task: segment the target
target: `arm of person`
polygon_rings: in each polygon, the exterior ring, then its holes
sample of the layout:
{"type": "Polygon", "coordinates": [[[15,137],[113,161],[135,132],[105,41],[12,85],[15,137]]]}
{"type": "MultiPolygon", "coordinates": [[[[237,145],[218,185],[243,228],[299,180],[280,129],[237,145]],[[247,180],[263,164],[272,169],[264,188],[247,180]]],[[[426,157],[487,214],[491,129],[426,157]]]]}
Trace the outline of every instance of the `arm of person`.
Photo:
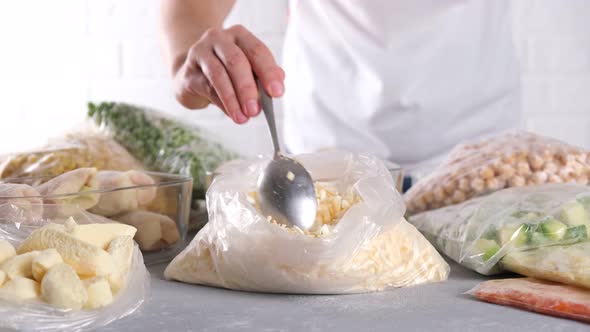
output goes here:
{"type": "Polygon", "coordinates": [[[280,97],[284,91],[284,72],[277,64],[269,48],[243,26],[239,25],[224,29],[223,23],[234,4],[235,0],[161,0],[161,29],[165,54],[168,61],[174,81],[176,98],[185,108],[198,109],[206,107],[210,103],[215,104],[235,122],[239,124],[247,122],[249,118],[258,115],[260,111],[259,98],[254,78],[258,78],[269,95],[273,97],[280,97]]]}

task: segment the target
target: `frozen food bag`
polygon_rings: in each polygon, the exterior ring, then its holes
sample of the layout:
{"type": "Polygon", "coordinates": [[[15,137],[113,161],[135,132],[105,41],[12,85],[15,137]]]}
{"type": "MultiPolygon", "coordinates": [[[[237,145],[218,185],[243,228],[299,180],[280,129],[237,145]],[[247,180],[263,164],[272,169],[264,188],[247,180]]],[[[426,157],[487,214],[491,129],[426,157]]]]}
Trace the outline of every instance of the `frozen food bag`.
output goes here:
{"type": "Polygon", "coordinates": [[[49,178],[54,177],[78,168],[96,168],[100,170],[119,170],[124,171],[132,169],[139,170],[144,169],[143,165],[138,161],[124,148],[113,139],[97,130],[90,127],[69,132],[62,137],[51,138],[43,147],[34,151],[28,151],[10,154],[0,157],[0,178],[5,179],[10,178],[39,177],[39,183],[49,178]]]}
{"type": "Polygon", "coordinates": [[[123,103],[102,103],[97,105],[90,103],[88,107],[88,116],[101,128],[110,134],[134,156],[150,169],[163,172],[193,176],[193,199],[204,199],[206,189],[206,172],[215,170],[222,162],[236,158],[237,154],[231,152],[213,139],[213,135],[199,128],[191,127],[160,114],[155,110],[123,103]]]}
{"type": "Polygon", "coordinates": [[[492,303],[509,306],[553,316],[576,320],[590,324],[590,292],[587,290],[551,282],[543,281],[532,278],[516,278],[512,279],[507,279],[491,280],[481,283],[467,293],[481,300],[492,303]]]}
{"type": "Polygon", "coordinates": [[[548,280],[586,288],[590,288],[590,242],[581,242],[576,244],[560,246],[553,246],[518,252],[514,252],[507,255],[502,259],[501,263],[504,269],[523,275],[540,279],[548,280]]]}
{"type": "Polygon", "coordinates": [[[136,312],[147,299],[149,291],[149,275],[138,247],[133,241],[134,228],[122,224],[104,223],[76,206],[66,208],[55,205],[43,205],[43,210],[50,211],[54,209],[74,211],[71,217],[55,219],[42,217],[32,217],[16,206],[0,203],[0,317],[0,330],[33,331],[87,331],[94,330],[136,312]]]}
{"type": "Polygon", "coordinates": [[[472,198],[510,187],[519,187],[551,183],[574,183],[587,185],[590,174],[590,160],[588,151],[557,140],[530,133],[512,131],[497,136],[485,138],[478,142],[461,144],[453,149],[447,159],[435,171],[418,181],[404,196],[409,215],[450,205],[461,203],[472,198]]]}
{"type": "Polygon", "coordinates": [[[502,265],[497,263],[507,255],[525,250],[546,247],[547,252],[554,249],[550,246],[571,244],[588,240],[590,228],[590,187],[573,184],[546,184],[534,186],[505,189],[486,196],[473,199],[456,205],[421,213],[411,217],[410,221],[431,241],[437,249],[459,263],[484,275],[494,274],[502,271],[502,265]]]}
{"type": "Polygon", "coordinates": [[[260,213],[256,193],[257,177],[268,162],[268,158],[236,163],[216,176],[207,194],[209,221],[194,238],[188,247],[169,264],[164,273],[167,279],[239,290],[281,293],[334,294],[367,292],[446,280],[450,267],[423,236],[403,218],[404,206],[400,195],[396,190],[391,176],[381,161],[371,156],[332,151],[299,156],[295,157],[310,171],[315,182],[318,206],[314,227],[305,231],[295,227],[287,227],[260,213]]]}

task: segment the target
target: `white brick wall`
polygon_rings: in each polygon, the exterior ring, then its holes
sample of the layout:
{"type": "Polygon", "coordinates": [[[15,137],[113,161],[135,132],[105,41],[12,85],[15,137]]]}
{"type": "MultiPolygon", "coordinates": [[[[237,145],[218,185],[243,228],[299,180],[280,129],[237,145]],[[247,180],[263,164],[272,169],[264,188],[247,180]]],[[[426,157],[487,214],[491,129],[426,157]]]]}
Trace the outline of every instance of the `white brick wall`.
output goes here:
{"type": "Polygon", "coordinates": [[[512,2],[514,7],[513,14],[515,40],[520,52],[522,69],[523,95],[523,104],[527,128],[533,131],[552,136],[586,147],[590,149],[590,33],[590,1],[584,0],[553,1],[548,0],[523,0],[512,2]]]}
{"type": "MultiPolygon", "coordinates": [[[[161,58],[157,37],[158,0],[22,0],[18,1],[0,1],[0,39],[3,45],[0,60],[0,153],[38,146],[47,136],[56,135],[84,120],[86,100],[121,100],[149,105],[182,117],[188,122],[216,129],[227,143],[251,154],[267,151],[270,147],[262,117],[237,128],[216,109],[189,113],[177,105],[171,93],[171,85],[161,58]]],[[[514,2],[514,36],[522,59],[523,101],[527,127],[532,130],[590,148],[590,27],[590,0],[522,0],[514,2]]],[[[287,0],[239,0],[226,24],[242,23],[265,40],[279,59],[285,26],[287,0]]]]}

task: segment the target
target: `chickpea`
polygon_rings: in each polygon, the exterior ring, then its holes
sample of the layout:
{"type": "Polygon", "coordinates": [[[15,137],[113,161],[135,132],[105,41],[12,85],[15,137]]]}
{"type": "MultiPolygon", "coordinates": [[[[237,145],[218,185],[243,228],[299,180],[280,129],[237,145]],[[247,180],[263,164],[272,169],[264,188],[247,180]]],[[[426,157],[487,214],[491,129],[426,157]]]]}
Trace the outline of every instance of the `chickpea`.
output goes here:
{"type": "Polygon", "coordinates": [[[530,168],[536,171],[541,169],[544,163],[544,159],[540,156],[537,154],[532,154],[528,156],[528,161],[530,168]]]}
{"type": "Polygon", "coordinates": [[[470,180],[468,177],[464,177],[460,179],[459,178],[458,187],[459,189],[463,191],[468,191],[470,188],[470,180]]]}
{"type": "Polygon", "coordinates": [[[517,175],[509,179],[508,182],[510,187],[521,187],[525,185],[526,183],[526,181],[524,177],[520,176],[517,175]]]}
{"type": "Polygon", "coordinates": [[[500,180],[496,178],[492,178],[490,179],[486,179],[485,182],[485,186],[488,191],[496,191],[503,188],[502,184],[500,180]]]}
{"type": "Polygon", "coordinates": [[[456,190],[453,194],[452,198],[452,202],[456,204],[464,201],[468,198],[467,197],[464,192],[460,190],[456,190]]]}
{"type": "Polygon", "coordinates": [[[450,195],[457,189],[457,185],[456,181],[452,180],[443,184],[443,190],[449,195],[450,195]]]}
{"type": "Polygon", "coordinates": [[[433,195],[432,191],[426,191],[423,195],[424,201],[428,204],[432,203],[434,200],[434,193],[433,195]]]}
{"type": "Polygon", "coordinates": [[[557,172],[558,168],[556,164],[552,161],[548,161],[550,162],[545,162],[543,169],[546,173],[550,174],[554,174],[557,172]]]}
{"type": "Polygon", "coordinates": [[[500,178],[507,180],[511,178],[515,175],[516,171],[512,166],[508,164],[505,164],[501,166],[500,171],[500,178]]]}
{"type": "Polygon", "coordinates": [[[441,202],[442,200],[443,202],[446,197],[446,195],[442,187],[438,186],[433,191],[435,201],[441,202]]]}
{"type": "Polygon", "coordinates": [[[532,179],[535,184],[543,184],[547,182],[549,177],[549,176],[546,172],[542,171],[538,171],[534,173],[533,172],[532,179]]]}
{"type": "Polygon", "coordinates": [[[530,167],[528,163],[526,162],[521,161],[517,163],[516,172],[519,175],[525,177],[529,176],[532,172],[530,167]]]}
{"type": "Polygon", "coordinates": [[[485,181],[479,178],[474,178],[471,182],[471,188],[477,193],[482,193],[485,189],[485,181]]]}
{"type": "Polygon", "coordinates": [[[550,183],[563,183],[563,182],[562,178],[557,175],[553,174],[549,174],[548,181],[550,183]]]}
{"type": "Polygon", "coordinates": [[[558,175],[563,179],[570,177],[574,173],[573,169],[567,166],[565,166],[558,171],[558,175]]]}
{"type": "Polygon", "coordinates": [[[480,169],[479,174],[481,178],[486,179],[490,179],[494,177],[494,170],[488,166],[484,166],[484,167],[480,169]]]}

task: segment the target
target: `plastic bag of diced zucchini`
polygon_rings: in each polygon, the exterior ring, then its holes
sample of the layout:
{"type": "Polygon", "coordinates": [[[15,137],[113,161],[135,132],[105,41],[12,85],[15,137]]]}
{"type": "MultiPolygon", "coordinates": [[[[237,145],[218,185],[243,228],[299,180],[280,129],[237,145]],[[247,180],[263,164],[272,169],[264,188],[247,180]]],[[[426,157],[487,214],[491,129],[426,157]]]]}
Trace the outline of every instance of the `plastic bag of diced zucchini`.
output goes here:
{"type": "MultiPolygon", "coordinates": [[[[550,268],[564,271],[574,265],[566,265],[568,253],[560,248],[588,240],[590,233],[590,187],[573,184],[547,184],[535,186],[506,189],[456,205],[422,213],[411,217],[410,221],[441,251],[459,263],[485,275],[501,272],[504,268],[521,274],[524,269],[516,258],[529,255],[536,250],[541,250],[546,254],[560,252],[561,261],[554,259],[550,268]],[[505,259],[509,264],[503,264],[505,259]]],[[[569,253],[578,255],[577,261],[587,261],[590,256],[589,251],[568,250],[569,253]]],[[[523,273],[534,277],[541,275],[523,273]]],[[[522,258],[520,262],[531,263],[522,258]]]]}
{"type": "Polygon", "coordinates": [[[117,170],[124,171],[133,169],[138,170],[144,169],[143,165],[138,161],[124,148],[114,140],[103,133],[91,130],[91,128],[83,128],[66,134],[61,137],[50,138],[44,146],[37,150],[14,153],[0,157],[0,179],[31,177],[39,177],[39,184],[44,180],[83,167],[92,167],[102,170],[117,170]]]}
{"type": "Polygon", "coordinates": [[[558,140],[520,131],[512,131],[498,135],[485,138],[473,143],[460,144],[452,150],[446,161],[441,164],[434,172],[422,179],[403,196],[410,215],[446,206],[463,202],[477,196],[481,196],[504,188],[528,186],[550,183],[575,183],[587,185],[590,175],[590,157],[587,151],[558,140]]]}
{"type": "Polygon", "coordinates": [[[122,103],[102,103],[97,105],[89,103],[88,115],[98,125],[107,131],[134,156],[146,165],[150,169],[168,173],[187,175],[193,176],[193,199],[201,199],[205,197],[206,185],[206,173],[214,170],[225,161],[236,158],[237,154],[233,153],[212,139],[213,135],[195,127],[188,126],[148,108],[122,103]]]}
{"type": "MultiPolygon", "coordinates": [[[[0,209],[0,317],[0,330],[35,331],[75,331],[92,330],[134,313],[146,299],[149,289],[149,274],[146,269],[140,252],[133,239],[136,230],[129,225],[99,222],[81,209],[68,218],[51,219],[32,217],[18,206],[11,204],[1,204],[0,209]]],[[[64,206],[43,205],[40,209],[47,211],[64,206]]],[[[73,207],[67,210],[74,211],[73,207]]]]}
{"type": "Polygon", "coordinates": [[[315,223],[310,230],[304,231],[296,227],[287,227],[260,213],[255,193],[258,176],[269,160],[263,159],[233,164],[216,177],[207,193],[209,222],[195,237],[189,246],[172,261],[165,271],[165,278],[192,283],[250,291],[315,294],[358,293],[446,280],[450,268],[428,241],[403,218],[404,205],[385,166],[376,158],[342,152],[324,152],[296,157],[310,172],[315,182],[318,206],[315,223]]]}

